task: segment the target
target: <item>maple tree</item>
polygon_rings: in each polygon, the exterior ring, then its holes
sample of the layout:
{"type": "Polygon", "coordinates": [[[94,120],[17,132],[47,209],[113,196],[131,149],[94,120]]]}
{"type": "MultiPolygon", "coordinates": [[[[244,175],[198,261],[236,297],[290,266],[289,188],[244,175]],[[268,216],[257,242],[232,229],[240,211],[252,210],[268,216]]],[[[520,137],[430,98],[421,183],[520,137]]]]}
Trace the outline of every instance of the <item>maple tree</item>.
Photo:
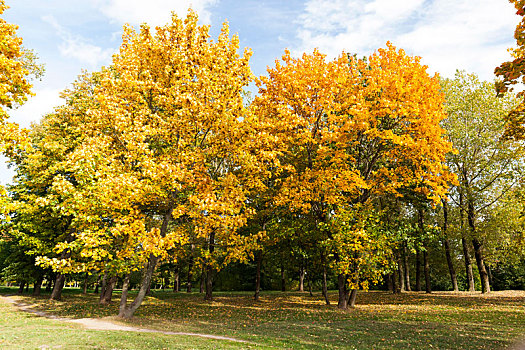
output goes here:
{"type": "Polygon", "coordinates": [[[133,303],[127,305],[127,284],[124,288],[120,316],[130,317],[140,305],[148,289],[156,264],[187,242],[191,234],[203,239],[206,245],[202,259],[208,276],[207,297],[211,299],[211,280],[213,272],[233,260],[246,258],[245,252],[255,238],[235,233],[253,212],[246,206],[247,195],[251,190],[263,188],[257,156],[251,147],[250,116],[243,104],[243,88],[253,79],[248,63],[251,52],[247,49],[241,57],[238,53],[239,41],[236,36],[229,37],[228,27],[225,23],[216,42],[210,39],[208,26],[197,26],[197,15],[190,11],[184,20],[174,15],[170,24],[157,28],[154,35],[146,24],[138,32],[129,26],[124,27],[123,42],[110,67],[102,72],[98,85],[94,88],[91,105],[81,126],[84,140],[68,157],[78,187],[63,177],[56,188],[72,198],[72,207],[83,216],[74,241],[59,248],[75,250],[81,256],[91,258],[80,264],[72,258],[47,261],[61,271],[83,271],[93,267],[93,262],[101,259],[115,266],[115,272],[127,274],[134,269],[146,266],[140,291],[133,303]],[[108,250],[108,246],[114,247],[118,243],[116,251],[108,250]]]}
{"type": "MultiPolygon", "coordinates": [[[[442,105],[443,101],[437,77],[431,78],[426,72],[426,67],[419,63],[419,58],[413,58],[389,44],[386,49],[380,49],[366,60],[353,58],[344,53],[333,61],[326,62],[325,56],[318,52],[295,59],[286,51],[281,62],[276,60],[276,68],[268,68],[269,77],[261,77],[258,82],[260,95],[253,102],[266,133],[276,136],[275,147],[280,153],[280,166],[285,175],[279,182],[280,189],[274,202],[278,205],[286,205],[291,211],[309,215],[315,226],[330,221],[333,209],[367,203],[374,195],[402,195],[400,189],[410,187],[436,201],[446,193],[447,181],[453,177],[443,165],[445,154],[451,150],[451,145],[445,138],[439,123],[445,116],[442,105]]],[[[345,288],[350,272],[341,267],[339,288],[340,292],[339,307],[346,308],[348,297],[345,288]]],[[[335,260],[340,262],[344,260],[335,254],[335,260]]],[[[328,234],[327,239],[333,239],[334,232],[328,234]]],[[[346,266],[353,265],[345,261],[346,266]]]]}

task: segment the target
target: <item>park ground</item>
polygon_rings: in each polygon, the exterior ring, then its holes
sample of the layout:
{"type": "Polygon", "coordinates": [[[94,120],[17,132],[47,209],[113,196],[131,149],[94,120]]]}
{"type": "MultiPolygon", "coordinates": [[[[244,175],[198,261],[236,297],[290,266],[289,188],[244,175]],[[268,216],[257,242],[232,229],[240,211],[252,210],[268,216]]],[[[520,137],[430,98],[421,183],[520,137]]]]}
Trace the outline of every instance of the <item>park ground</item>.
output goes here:
{"type": "Polygon", "coordinates": [[[125,322],[115,317],[118,309],[118,295],[114,296],[114,302],[107,306],[99,305],[95,294],[82,295],[79,290],[66,290],[61,301],[49,301],[45,294],[40,297],[14,296],[15,289],[0,288],[0,348],[5,349],[246,349],[475,349],[521,349],[520,344],[525,344],[525,291],[501,291],[488,294],[440,292],[430,294],[411,292],[398,295],[375,291],[358,293],[357,308],[343,311],[336,308],[336,293],[331,294],[332,305],[326,306],[318,293],[268,292],[262,294],[260,302],[254,301],[250,292],[216,292],[212,302],[205,302],[199,293],[175,293],[167,291],[153,291],[132,319],[125,322]],[[125,326],[129,330],[88,329],[79,322],[82,318],[93,322],[109,322],[125,326]],[[29,309],[40,311],[60,318],[50,319],[23,310],[11,302],[29,304],[29,309]],[[215,339],[179,333],[192,333],[232,338],[236,340],[215,339]],[[165,333],[129,331],[130,327],[157,330],[165,333]]]}

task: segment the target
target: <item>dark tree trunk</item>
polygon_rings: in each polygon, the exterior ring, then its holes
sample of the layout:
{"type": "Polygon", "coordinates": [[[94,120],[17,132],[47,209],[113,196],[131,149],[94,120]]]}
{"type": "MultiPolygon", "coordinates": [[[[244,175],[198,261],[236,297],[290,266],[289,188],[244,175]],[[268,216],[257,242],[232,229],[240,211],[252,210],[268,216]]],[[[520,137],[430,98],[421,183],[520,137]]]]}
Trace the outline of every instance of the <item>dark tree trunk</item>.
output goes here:
{"type": "Polygon", "coordinates": [[[420,290],[421,292],[421,267],[420,254],[420,250],[418,247],[416,250],[416,256],[415,265],[416,273],[415,290],[419,292],[420,290]]]}
{"type": "Polygon", "coordinates": [[[349,296],[348,305],[350,308],[354,308],[355,306],[356,301],[357,291],[356,289],[352,289],[349,296]]]}
{"type": "Polygon", "coordinates": [[[450,244],[448,237],[448,203],[444,200],[442,201],[443,205],[443,243],[448,267],[452,285],[455,292],[459,291],[456,274],[454,266],[452,259],[450,244]]]}
{"type": "Polygon", "coordinates": [[[304,264],[304,257],[301,261],[301,263],[299,273],[299,286],[298,291],[300,292],[304,292],[304,280],[306,272],[306,270],[304,264]]]}
{"type": "Polygon", "coordinates": [[[460,227],[462,244],[463,252],[465,267],[466,272],[467,286],[469,292],[475,292],[475,285],[471,258],[468,246],[468,241],[466,235],[464,223],[464,212],[463,193],[461,192],[459,193],[460,209],[460,227]]]}
{"type": "Polygon", "coordinates": [[[193,243],[191,246],[191,253],[188,264],[187,284],[186,292],[189,293],[193,292],[192,291],[192,277],[193,279],[192,272],[194,264],[194,252],[195,246],[193,243]]]}
{"type": "Polygon", "coordinates": [[[473,239],[472,241],[474,248],[476,261],[481,281],[482,293],[488,293],[491,291],[489,278],[487,270],[485,265],[484,260],[482,249],[482,245],[477,239],[473,239]]]}
{"type": "Polygon", "coordinates": [[[401,252],[399,252],[397,261],[398,269],[397,273],[398,275],[398,279],[400,292],[404,292],[406,291],[405,286],[405,278],[404,265],[402,261],[402,256],[401,252]]]}
{"type": "Polygon", "coordinates": [[[174,270],[174,278],[173,291],[175,292],[179,292],[180,290],[180,277],[179,268],[177,265],[174,270]]]}
{"type": "Polygon", "coordinates": [[[403,248],[403,252],[402,256],[403,258],[404,274],[405,290],[407,291],[411,291],[410,280],[410,274],[408,258],[408,250],[407,243],[408,242],[404,241],[403,248]]]}
{"type": "Polygon", "coordinates": [[[463,253],[466,272],[467,286],[469,292],[474,292],[475,290],[475,285],[473,273],[472,262],[468,246],[467,239],[464,235],[461,240],[462,240],[463,253]]]}
{"type": "Polygon", "coordinates": [[[45,289],[46,293],[50,293],[53,287],[53,281],[54,281],[56,277],[53,273],[49,273],[46,278],[46,287],[45,289]]]}
{"type": "Polygon", "coordinates": [[[484,259],[482,251],[482,245],[480,241],[476,237],[475,215],[474,206],[471,199],[467,197],[468,212],[467,210],[468,223],[470,227],[471,233],[472,241],[474,249],[475,257],[481,281],[482,293],[486,293],[490,292],[490,285],[487,271],[485,267],[484,259]]]}
{"type": "Polygon", "coordinates": [[[394,270],[392,274],[392,279],[393,291],[391,291],[395,294],[399,294],[400,292],[399,280],[397,270],[394,270]]]}
{"type": "MultiPolygon", "coordinates": [[[[149,258],[146,270],[142,278],[142,283],[137,295],[134,300],[131,304],[127,305],[127,291],[128,287],[126,285],[126,292],[123,291],[120,304],[119,317],[126,318],[128,319],[132,317],[145,298],[146,294],[150,287],[153,274],[156,266],[158,262],[159,258],[152,254],[151,254],[149,258]]],[[[173,209],[174,208],[170,207],[164,216],[160,231],[161,236],[163,237],[166,235],[169,221],[170,221],[173,209]]],[[[129,275],[126,283],[129,287],[129,275]]]]}
{"type": "Polygon", "coordinates": [[[423,236],[423,260],[425,279],[425,289],[426,293],[431,293],[430,270],[428,255],[428,248],[426,244],[426,240],[424,237],[425,232],[424,225],[424,212],[422,207],[418,208],[418,220],[420,231],[423,236]]]}
{"type": "MultiPolygon", "coordinates": [[[[213,278],[213,272],[214,274],[213,267],[211,261],[208,261],[206,265],[206,289],[205,300],[210,301],[212,300],[213,278]]],[[[210,257],[213,257],[213,255],[215,248],[215,232],[213,229],[209,237],[208,248],[209,254],[210,252],[210,257]]]]}
{"type": "Polygon", "coordinates": [[[50,298],[50,300],[60,300],[61,298],[62,291],[65,283],[66,276],[63,274],[59,273],[56,278],[50,298]]]}
{"type": "Polygon", "coordinates": [[[22,295],[24,291],[24,289],[26,285],[26,281],[21,281],[19,285],[19,288],[17,292],[18,295],[22,295]]]}
{"type": "Polygon", "coordinates": [[[262,255],[262,250],[258,250],[256,254],[256,268],[255,289],[254,300],[259,301],[261,282],[261,275],[262,255]]]}
{"type": "Polygon", "coordinates": [[[349,296],[349,291],[347,287],[347,275],[343,274],[339,274],[338,277],[338,291],[339,295],[338,302],[338,308],[341,309],[347,309],[349,296]]]}
{"type": "Polygon", "coordinates": [[[103,290],[100,295],[99,302],[100,304],[104,305],[111,304],[112,294],[118,280],[118,276],[113,276],[107,280],[105,288],[103,288],[103,290]]]}
{"type": "Polygon", "coordinates": [[[43,275],[39,275],[35,281],[33,291],[33,296],[40,296],[41,292],[41,288],[43,281],[43,275]]]}
{"type": "Polygon", "coordinates": [[[307,273],[306,272],[306,276],[307,282],[309,295],[312,297],[313,296],[312,287],[312,275],[307,273]]]}
{"type": "Polygon", "coordinates": [[[128,291],[129,291],[130,273],[126,274],[124,279],[123,282],[122,291],[119,308],[119,316],[121,317],[125,317],[123,316],[126,312],[127,303],[128,291]]]}
{"type": "Polygon", "coordinates": [[[83,289],[82,294],[87,294],[88,282],[89,275],[88,272],[86,272],[84,278],[83,285],[83,289]]]}
{"type": "Polygon", "coordinates": [[[387,290],[391,292],[394,292],[393,275],[391,274],[389,274],[387,275],[386,276],[387,290]]]}
{"type": "Polygon", "coordinates": [[[425,289],[426,293],[431,293],[431,288],[430,273],[430,269],[428,256],[428,252],[425,246],[425,249],[423,253],[424,266],[425,282],[425,289]]]}
{"type": "MultiPolygon", "coordinates": [[[[50,298],[50,300],[59,300],[61,299],[62,291],[64,287],[66,277],[63,273],[58,273],[56,276],[55,282],[53,288],[50,298]]],[[[71,257],[71,251],[69,250],[64,250],[61,254],[61,259],[66,259],[71,257]]],[[[71,233],[68,233],[66,240],[68,243],[72,241],[72,237],[71,233]]]]}
{"type": "Polygon", "coordinates": [[[104,274],[101,280],[100,285],[101,286],[100,289],[99,303],[102,303],[102,300],[105,294],[105,293],[107,286],[107,274],[105,271],[104,274]]]}
{"type": "Polygon", "coordinates": [[[205,285],[206,277],[204,265],[202,268],[200,282],[200,287],[199,291],[201,294],[205,292],[205,285]]]}
{"type": "Polygon", "coordinates": [[[323,253],[321,255],[321,261],[323,269],[322,289],[322,293],[325,300],[326,305],[330,305],[330,301],[328,297],[327,284],[327,276],[326,263],[326,259],[323,253]]]}
{"type": "Polygon", "coordinates": [[[286,291],[285,271],[284,266],[284,262],[282,256],[281,258],[280,270],[281,276],[281,291],[284,292],[286,291]]]}
{"type": "Polygon", "coordinates": [[[95,287],[94,294],[98,294],[100,292],[100,288],[101,280],[100,274],[98,274],[96,283],[95,287]]]}

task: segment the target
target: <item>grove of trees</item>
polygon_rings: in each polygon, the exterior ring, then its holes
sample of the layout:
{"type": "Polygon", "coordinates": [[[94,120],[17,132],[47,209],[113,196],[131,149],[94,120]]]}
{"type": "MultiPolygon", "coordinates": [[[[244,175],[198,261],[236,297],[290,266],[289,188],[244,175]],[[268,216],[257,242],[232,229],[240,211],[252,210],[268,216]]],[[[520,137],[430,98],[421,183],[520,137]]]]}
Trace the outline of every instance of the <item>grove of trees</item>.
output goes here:
{"type": "MultiPolygon", "coordinates": [[[[18,284],[20,293],[31,283],[38,295],[44,282],[54,300],[58,300],[67,281],[79,281],[85,290],[95,285],[102,303],[110,303],[114,288],[122,288],[119,317],[131,318],[153,287],[191,292],[198,285],[206,300],[212,300],[214,288],[252,290],[258,300],[261,289],[320,289],[328,305],[328,289],[338,289],[338,308],[355,307],[358,289],[383,288],[396,292],[441,289],[470,291],[525,287],[525,268],[523,160],[523,93],[508,92],[510,84],[523,75],[523,24],[517,26],[515,60],[495,69],[504,80],[495,84],[481,81],[474,75],[459,70],[453,79],[430,76],[418,57],[413,57],[389,43],[363,59],[344,52],[332,60],[316,50],[293,58],[288,50],[263,77],[254,77],[249,66],[251,50],[240,51],[238,38],[224,25],[216,40],[210,37],[209,26],[199,25],[197,15],[190,11],[185,19],[173,15],[171,22],[154,30],[144,24],[138,30],[125,25],[121,46],[108,67],[82,74],[63,94],[64,103],[26,131],[8,121],[8,109],[24,102],[31,93],[30,80],[43,72],[32,53],[22,47],[14,26],[1,20],[0,101],[0,148],[16,172],[15,181],[0,193],[0,280],[18,284]],[[252,100],[246,90],[253,81],[259,92],[252,100]]],[[[523,1],[513,1],[523,17],[523,1]]],[[[0,14],[7,7],[0,1],[0,14]]]]}

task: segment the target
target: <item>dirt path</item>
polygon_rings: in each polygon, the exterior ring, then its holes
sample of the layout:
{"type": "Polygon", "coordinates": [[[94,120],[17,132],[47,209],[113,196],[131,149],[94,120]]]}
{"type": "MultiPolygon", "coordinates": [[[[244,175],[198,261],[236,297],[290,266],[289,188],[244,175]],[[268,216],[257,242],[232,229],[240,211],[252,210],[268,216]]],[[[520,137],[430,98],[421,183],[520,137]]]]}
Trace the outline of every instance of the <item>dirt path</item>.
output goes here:
{"type": "Polygon", "coordinates": [[[28,304],[21,303],[7,296],[1,296],[2,299],[12,304],[20,310],[26,312],[34,314],[38,316],[60,321],[64,322],[80,324],[87,329],[95,330],[114,331],[125,331],[151,333],[158,333],[168,335],[178,335],[193,336],[212,339],[233,341],[234,342],[246,343],[248,341],[222,336],[196,333],[163,331],[159,330],[149,329],[123,325],[100,319],[92,318],[72,319],[59,317],[39,310],[28,304]]]}

